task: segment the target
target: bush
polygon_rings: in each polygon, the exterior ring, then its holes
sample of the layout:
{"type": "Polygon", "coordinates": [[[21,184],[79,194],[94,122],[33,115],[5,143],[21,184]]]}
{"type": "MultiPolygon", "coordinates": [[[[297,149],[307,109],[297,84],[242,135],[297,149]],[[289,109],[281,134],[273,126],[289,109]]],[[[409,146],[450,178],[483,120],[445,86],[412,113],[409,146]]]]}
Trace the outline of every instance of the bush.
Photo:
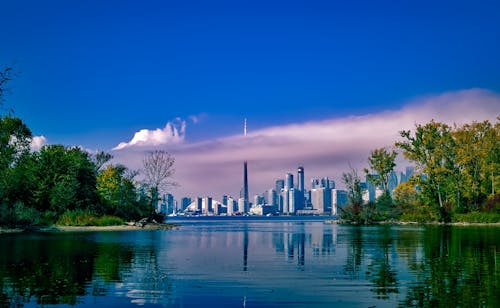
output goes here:
{"type": "Polygon", "coordinates": [[[100,226],[121,225],[125,224],[123,219],[115,216],[111,216],[105,215],[100,217],[88,211],[75,210],[73,211],[67,211],[61,215],[56,223],[57,225],[66,226],[100,226]]]}
{"type": "Polygon", "coordinates": [[[31,207],[25,206],[22,202],[18,202],[14,205],[13,212],[13,221],[18,225],[27,226],[32,225],[36,225],[40,224],[41,220],[41,217],[39,211],[31,207]]]}
{"type": "Polygon", "coordinates": [[[494,213],[493,213],[472,212],[465,214],[454,214],[452,217],[452,221],[455,222],[476,223],[495,223],[500,222],[500,214],[494,213]]]}

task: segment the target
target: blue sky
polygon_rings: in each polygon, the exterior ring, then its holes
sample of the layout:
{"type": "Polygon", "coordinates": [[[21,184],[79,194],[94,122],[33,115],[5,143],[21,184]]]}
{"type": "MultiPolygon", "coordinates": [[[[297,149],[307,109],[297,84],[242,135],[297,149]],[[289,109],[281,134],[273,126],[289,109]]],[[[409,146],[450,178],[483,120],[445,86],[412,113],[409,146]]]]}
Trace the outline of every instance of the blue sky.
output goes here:
{"type": "Polygon", "coordinates": [[[16,115],[22,117],[36,135],[44,135],[49,142],[109,150],[131,139],[136,131],[161,129],[179,116],[188,127],[182,135],[182,142],[200,143],[241,133],[242,119],[248,117],[250,130],[264,130],[270,127],[372,114],[401,109],[419,98],[475,88],[484,89],[496,95],[500,90],[500,1],[96,1],[20,1],[2,1],[0,12],[0,63],[14,67],[20,74],[11,84],[12,94],[7,97],[6,106],[14,108],[16,115]],[[190,121],[189,116],[196,116],[200,121],[190,121]]]}

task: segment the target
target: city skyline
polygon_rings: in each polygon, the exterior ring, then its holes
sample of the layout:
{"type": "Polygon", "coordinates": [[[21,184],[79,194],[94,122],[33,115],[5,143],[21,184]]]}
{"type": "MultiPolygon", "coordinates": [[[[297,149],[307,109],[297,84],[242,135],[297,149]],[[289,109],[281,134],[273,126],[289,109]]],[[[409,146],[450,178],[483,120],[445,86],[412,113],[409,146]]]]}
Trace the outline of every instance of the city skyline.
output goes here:
{"type": "MultiPolygon", "coordinates": [[[[14,67],[15,74],[3,107],[4,113],[11,109],[33,130],[33,150],[45,144],[60,144],[110,152],[116,158],[112,161],[136,170],[141,168],[142,159],[147,151],[161,149],[173,153],[176,159],[175,181],[181,185],[172,192],[176,195],[220,195],[227,193],[237,196],[242,186],[241,162],[248,161],[249,196],[268,190],[276,178],[300,165],[307,166],[307,178],[329,176],[341,186],[340,177],[351,166],[360,170],[365,167],[371,149],[391,147],[398,138],[398,132],[435,119],[452,125],[495,119],[500,113],[500,41],[500,20],[496,17],[500,4],[496,2],[453,1],[374,3],[359,1],[346,3],[333,1],[293,2],[285,1],[259,2],[212,1],[208,3],[156,1],[145,3],[112,0],[104,2],[94,0],[76,3],[59,0],[38,1],[4,2],[0,15],[3,43],[0,53],[0,66],[14,67]],[[241,134],[241,121],[248,117],[249,131],[244,143],[241,134]]],[[[399,157],[397,170],[408,164],[399,157]]]]}

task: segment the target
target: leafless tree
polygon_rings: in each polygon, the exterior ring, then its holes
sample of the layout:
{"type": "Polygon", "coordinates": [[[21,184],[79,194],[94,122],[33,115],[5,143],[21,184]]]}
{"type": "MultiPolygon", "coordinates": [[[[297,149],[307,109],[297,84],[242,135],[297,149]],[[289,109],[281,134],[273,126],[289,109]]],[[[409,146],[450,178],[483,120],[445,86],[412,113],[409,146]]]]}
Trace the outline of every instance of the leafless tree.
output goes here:
{"type": "Polygon", "coordinates": [[[2,105],[4,98],[5,94],[7,93],[8,89],[5,85],[12,79],[13,75],[13,69],[10,67],[6,67],[2,69],[0,69],[0,106],[2,105]]]}
{"type": "Polygon", "coordinates": [[[151,195],[152,206],[160,199],[158,198],[160,194],[166,192],[170,188],[178,185],[176,182],[172,181],[173,176],[175,172],[174,166],[175,160],[174,156],[168,152],[163,150],[156,150],[148,153],[143,160],[143,169],[144,181],[148,188],[151,195]]]}

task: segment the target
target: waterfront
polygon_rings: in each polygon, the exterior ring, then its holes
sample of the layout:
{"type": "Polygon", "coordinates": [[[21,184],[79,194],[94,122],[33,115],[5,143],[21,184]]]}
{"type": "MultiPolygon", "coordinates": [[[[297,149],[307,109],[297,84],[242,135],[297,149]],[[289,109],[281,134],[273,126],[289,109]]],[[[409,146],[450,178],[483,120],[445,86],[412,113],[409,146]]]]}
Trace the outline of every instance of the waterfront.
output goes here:
{"type": "Polygon", "coordinates": [[[172,219],[181,227],[169,230],[107,232],[6,234],[0,236],[0,306],[35,306],[57,304],[84,306],[201,306],[256,307],[297,306],[377,307],[392,306],[500,306],[500,265],[500,242],[498,226],[399,226],[393,225],[356,227],[324,223],[320,218],[245,218],[172,219]]]}

